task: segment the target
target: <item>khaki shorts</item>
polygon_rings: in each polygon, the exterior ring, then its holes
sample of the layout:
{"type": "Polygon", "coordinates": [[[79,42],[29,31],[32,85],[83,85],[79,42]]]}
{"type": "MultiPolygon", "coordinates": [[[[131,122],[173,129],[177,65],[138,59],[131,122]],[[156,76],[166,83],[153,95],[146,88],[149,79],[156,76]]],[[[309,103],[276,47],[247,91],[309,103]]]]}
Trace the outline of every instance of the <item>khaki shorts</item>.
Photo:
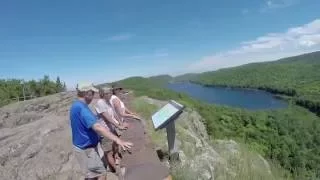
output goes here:
{"type": "Polygon", "coordinates": [[[96,147],[92,148],[88,148],[84,150],[81,149],[74,146],[74,150],[75,156],[79,163],[81,170],[81,171],[85,177],[86,178],[93,178],[101,176],[106,176],[107,172],[107,164],[105,160],[104,153],[104,152],[101,147],[101,146],[100,142],[96,147]]]}

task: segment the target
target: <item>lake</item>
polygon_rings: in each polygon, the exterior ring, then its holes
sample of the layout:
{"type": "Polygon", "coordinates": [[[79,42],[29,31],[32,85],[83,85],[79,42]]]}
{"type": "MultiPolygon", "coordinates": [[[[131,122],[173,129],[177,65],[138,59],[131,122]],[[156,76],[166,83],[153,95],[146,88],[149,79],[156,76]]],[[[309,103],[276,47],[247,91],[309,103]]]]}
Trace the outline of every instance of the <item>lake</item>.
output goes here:
{"type": "Polygon", "coordinates": [[[276,98],[270,93],[263,91],[259,90],[234,88],[216,87],[206,87],[201,85],[190,83],[184,82],[182,83],[171,83],[167,85],[168,88],[177,92],[185,93],[194,98],[200,100],[213,104],[224,105],[252,110],[263,110],[272,109],[287,108],[287,102],[276,98]]]}

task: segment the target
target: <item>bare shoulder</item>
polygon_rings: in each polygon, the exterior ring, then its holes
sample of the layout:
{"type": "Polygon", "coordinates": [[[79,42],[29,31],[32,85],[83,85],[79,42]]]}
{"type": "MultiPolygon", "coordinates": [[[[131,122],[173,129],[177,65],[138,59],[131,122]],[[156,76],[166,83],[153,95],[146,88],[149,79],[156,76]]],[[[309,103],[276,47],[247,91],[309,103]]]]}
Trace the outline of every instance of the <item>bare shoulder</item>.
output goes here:
{"type": "Polygon", "coordinates": [[[113,95],[112,102],[115,103],[119,103],[120,101],[120,100],[117,96],[113,95]]]}

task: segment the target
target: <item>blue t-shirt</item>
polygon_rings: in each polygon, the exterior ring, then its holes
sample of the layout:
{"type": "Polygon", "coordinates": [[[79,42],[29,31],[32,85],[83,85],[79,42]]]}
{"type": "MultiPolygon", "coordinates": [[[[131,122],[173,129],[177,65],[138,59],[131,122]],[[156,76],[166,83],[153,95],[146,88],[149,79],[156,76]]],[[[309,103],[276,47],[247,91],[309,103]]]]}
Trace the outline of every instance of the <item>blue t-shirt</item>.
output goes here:
{"type": "Polygon", "coordinates": [[[97,118],[89,108],[87,104],[79,100],[75,100],[77,101],[74,101],[70,110],[70,115],[72,134],[72,138],[73,144],[77,147],[81,149],[84,149],[89,146],[93,146],[97,145],[100,140],[100,136],[92,129],[92,126],[97,122],[97,118]]]}

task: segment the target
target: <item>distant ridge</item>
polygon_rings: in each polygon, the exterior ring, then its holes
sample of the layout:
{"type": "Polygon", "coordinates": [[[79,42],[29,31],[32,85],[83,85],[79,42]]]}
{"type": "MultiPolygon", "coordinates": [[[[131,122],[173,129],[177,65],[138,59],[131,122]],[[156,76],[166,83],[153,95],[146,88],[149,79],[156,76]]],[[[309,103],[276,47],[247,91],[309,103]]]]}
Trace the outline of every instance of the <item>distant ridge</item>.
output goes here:
{"type": "Polygon", "coordinates": [[[115,82],[126,86],[126,88],[137,88],[136,84],[139,84],[139,89],[149,88],[150,86],[162,88],[169,82],[183,82],[187,81],[200,84],[207,86],[220,86],[246,88],[252,88],[264,90],[278,95],[278,97],[292,100],[297,104],[306,108],[320,115],[320,51],[316,51],[291,57],[284,58],[274,61],[252,63],[234,67],[221,69],[214,71],[199,73],[189,73],[173,77],[169,75],[162,75],[147,77],[141,77],[137,76],[128,78],[115,82]]]}
{"type": "Polygon", "coordinates": [[[317,52],[308,53],[296,56],[284,58],[275,61],[267,62],[252,63],[230,68],[226,68],[215,71],[205,72],[191,76],[188,74],[180,76],[187,80],[197,83],[209,86],[222,86],[246,88],[253,88],[265,90],[273,93],[292,97],[295,102],[300,105],[307,108],[313,112],[320,114],[320,51],[315,51],[317,52]]]}

